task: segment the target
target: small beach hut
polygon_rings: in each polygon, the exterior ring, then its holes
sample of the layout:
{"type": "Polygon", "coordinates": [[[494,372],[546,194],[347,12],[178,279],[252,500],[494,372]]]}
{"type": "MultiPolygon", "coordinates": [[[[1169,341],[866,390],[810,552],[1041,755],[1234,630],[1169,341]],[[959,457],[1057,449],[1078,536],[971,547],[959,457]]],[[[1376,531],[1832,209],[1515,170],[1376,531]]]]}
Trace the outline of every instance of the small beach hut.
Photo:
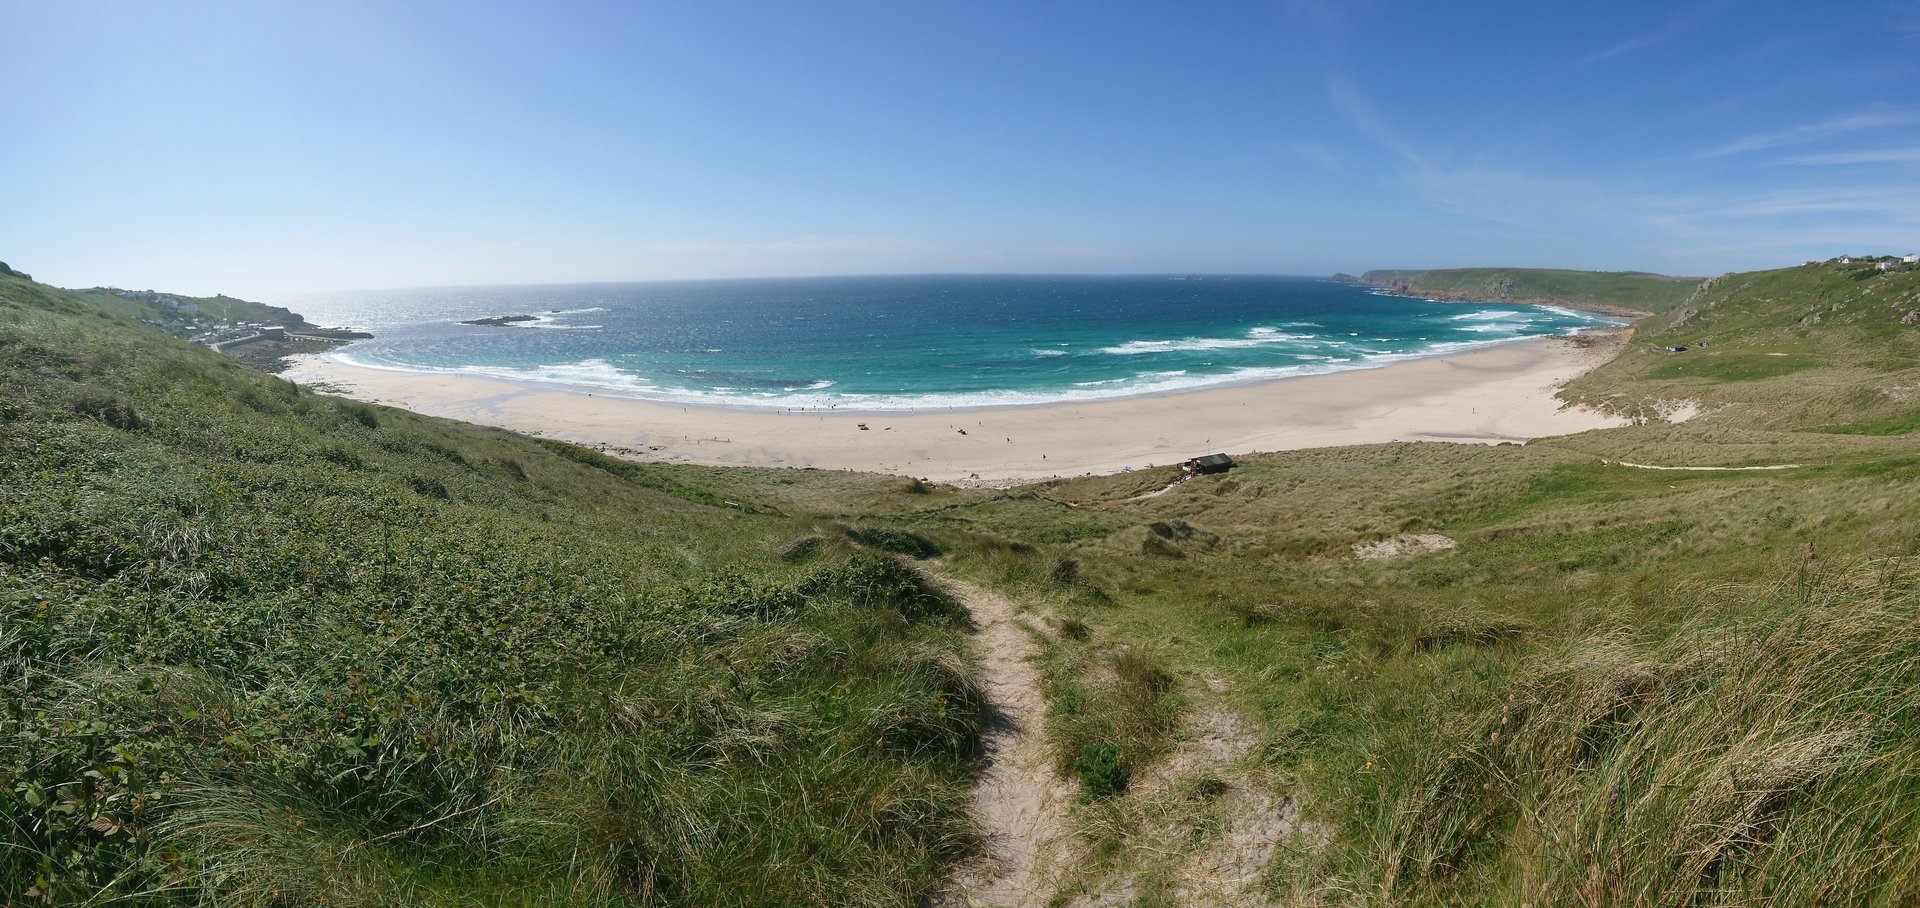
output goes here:
{"type": "Polygon", "coordinates": [[[1193,476],[1226,472],[1232,468],[1234,464],[1230,457],[1222,453],[1201,456],[1183,463],[1183,467],[1187,476],[1193,476]]]}

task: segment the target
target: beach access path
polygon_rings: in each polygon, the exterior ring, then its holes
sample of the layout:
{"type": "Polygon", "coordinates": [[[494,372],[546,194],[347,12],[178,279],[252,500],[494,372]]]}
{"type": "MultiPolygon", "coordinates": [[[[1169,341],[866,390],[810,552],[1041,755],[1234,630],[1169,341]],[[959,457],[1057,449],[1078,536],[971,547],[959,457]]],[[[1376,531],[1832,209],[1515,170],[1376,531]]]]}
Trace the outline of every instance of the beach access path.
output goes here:
{"type": "Polygon", "coordinates": [[[779,412],[675,406],[479,376],[370,369],[342,363],[323,354],[292,358],[284,377],[319,390],[424,413],[581,443],[640,460],[720,465],[842,469],[920,476],[943,482],[1031,480],[1169,464],[1212,452],[1240,453],[1402,441],[1507,442],[1626,425],[1628,420],[1580,408],[1563,408],[1553,394],[1566,381],[1612,358],[1624,344],[1628,329],[1595,331],[1577,338],[1537,338],[1363,369],[1137,398],[995,409],[903,412],[779,412]]]}

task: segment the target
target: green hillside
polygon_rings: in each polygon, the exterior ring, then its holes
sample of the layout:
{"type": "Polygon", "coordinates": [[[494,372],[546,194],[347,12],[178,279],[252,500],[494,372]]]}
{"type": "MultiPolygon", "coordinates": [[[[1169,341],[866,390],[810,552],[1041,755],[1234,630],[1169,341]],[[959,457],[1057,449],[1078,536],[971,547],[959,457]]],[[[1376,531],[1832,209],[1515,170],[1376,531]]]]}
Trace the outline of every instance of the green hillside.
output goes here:
{"type": "Polygon", "coordinates": [[[917,904],[970,839],[962,808],[981,705],[963,648],[965,615],[909,563],[834,535],[803,546],[814,524],[687,486],[671,473],[610,460],[586,450],[310,394],[48,287],[0,276],[0,655],[0,904],[79,903],[104,893],[148,904],[917,904]]]}
{"type": "Polygon", "coordinates": [[[1729,275],[1705,282],[1682,306],[1640,324],[1626,353],[1571,385],[1565,396],[1571,400],[1653,418],[1679,404],[1692,404],[1708,423],[1790,428],[1810,426],[1837,431],[1876,432],[1914,425],[1920,401],[1920,267],[1908,266],[1882,270],[1873,265],[1821,263],[1785,269],[1729,275]],[[1689,347],[1685,352],[1668,352],[1675,345],[1689,347]]]}
{"type": "Polygon", "coordinates": [[[1430,270],[1369,270],[1359,280],[1388,287],[1404,292],[1454,299],[1527,302],[1624,309],[1656,313],[1671,310],[1684,301],[1702,279],[1633,272],[1596,272],[1548,269],[1469,268],[1430,270]]]}
{"type": "Polygon", "coordinates": [[[981,843],[965,812],[986,714],[977,641],[939,577],[971,580],[1021,604],[1046,700],[1047,785],[1070,799],[1046,892],[1050,904],[1621,905],[1908,905],[1920,894],[1920,419],[1911,396],[1920,275],[1817,267],[1723,277],[1641,325],[1627,354],[1571,387],[1570,398],[1651,417],[1693,400],[1703,415],[1515,445],[1395,444],[1240,456],[1233,472],[1173,484],[1171,467],[996,491],[955,489],[849,472],[632,465],[574,447],[316,395],[180,342],[75,295],[0,276],[0,777],[0,903],[128,900],[139,904],[920,905],[981,843]]]}
{"type": "Polygon", "coordinates": [[[310,327],[303,317],[285,308],[224,296],[196,297],[148,290],[132,291],[113,288],[92,288],[71,292],[76,296],[87,300],[103,311],[135,318],[164,328],[174,323],[190,323],[197,320],[212,323],[249,323],[275,325],[297,329],[310,327]]]}

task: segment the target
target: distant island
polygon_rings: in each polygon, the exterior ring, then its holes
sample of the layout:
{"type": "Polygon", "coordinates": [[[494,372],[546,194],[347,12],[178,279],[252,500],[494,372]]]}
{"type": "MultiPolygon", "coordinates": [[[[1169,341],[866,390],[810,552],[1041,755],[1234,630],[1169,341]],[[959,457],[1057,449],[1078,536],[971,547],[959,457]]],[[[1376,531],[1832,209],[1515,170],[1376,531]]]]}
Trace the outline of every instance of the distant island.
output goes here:
{"type": "Polygon", "coordinates": [[[501,327],[521,322],[538,321],[540,317],[532,315],[522,314],[518,315],[511,315],[497,316],[461,321],[460,324],[501,327]]]}

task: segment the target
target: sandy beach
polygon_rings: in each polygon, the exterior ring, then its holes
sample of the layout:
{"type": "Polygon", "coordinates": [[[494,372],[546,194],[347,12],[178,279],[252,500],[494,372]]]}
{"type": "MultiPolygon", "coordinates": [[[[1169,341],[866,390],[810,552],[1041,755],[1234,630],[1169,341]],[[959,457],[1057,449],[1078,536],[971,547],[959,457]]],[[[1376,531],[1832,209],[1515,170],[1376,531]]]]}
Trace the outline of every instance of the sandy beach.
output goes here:
{"type": "Polygon", "coordinates": [[[1213,452],[1241,453],[1398,441],[1497,443],[1625,425],[1627,420],[1562,405],[1552,396],[1561,384],[1616,355],[1628,333],[1624,329],[1589,333],[1579,338],[1540,338],[1366,369],[1131,399],[1028,407],[907,413],[785,413],[675,406],[475,376],[398,372],[347,365],[322,354],[293,357],[284,377],[317,390],[434,415],[580,443],[639,460],[717,465],[843,469],[919,476],[945,482],[1032,480],[1162,465],[1213,452]]]}

